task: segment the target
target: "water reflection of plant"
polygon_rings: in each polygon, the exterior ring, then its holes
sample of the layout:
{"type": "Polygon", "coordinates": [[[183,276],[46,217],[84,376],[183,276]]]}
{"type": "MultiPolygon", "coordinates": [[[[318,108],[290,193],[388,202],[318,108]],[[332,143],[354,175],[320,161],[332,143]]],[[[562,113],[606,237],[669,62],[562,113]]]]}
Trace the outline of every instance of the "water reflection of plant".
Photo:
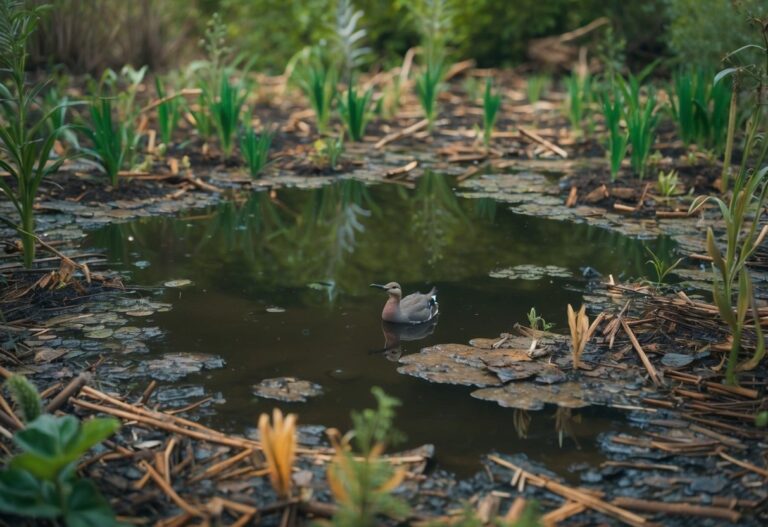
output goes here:
{"type": "Polygon", "coordinates": [[[577,448],[581,448],[579,444],[575,433],[574,426],[581,423],[583,417],[575,412],[571,408],[557,407],[554,417],[555,421],[555,427],[558,437],[558,445],[562,448],[565,437],[570,437],[575,443],[577,448]]]}
{"type": "Polygon", "coordinates": [[[428,251],[427,260],[430,265],[434,265],[443,258],[445,248],[452,243],[454,234],[458,231],[456,227],[458,223],[466,222],[467,218],[458,203],[458,199],[452,190],[447,180],[443,175],[428,171],[419,180],[414,198],[414,208],[412,224],[414,231],[418,232],[423,243],[428,251]]]}

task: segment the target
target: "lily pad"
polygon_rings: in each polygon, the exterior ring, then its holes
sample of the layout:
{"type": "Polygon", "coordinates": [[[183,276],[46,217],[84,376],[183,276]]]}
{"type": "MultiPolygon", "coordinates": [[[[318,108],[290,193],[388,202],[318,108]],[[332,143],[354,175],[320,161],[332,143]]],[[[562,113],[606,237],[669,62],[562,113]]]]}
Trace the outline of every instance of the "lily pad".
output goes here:
{"type": "Polygon", "coordinates": [[[488,275],[493,278],[504,278],[513,280],[517,279],[528,280],[539,280],[545,277],[567,278],[572,277],[572,273],[568,269],[554,265],[540,266],[526,264],[493,271],[488,275]]]}
{"type": "Polygon", "coordinates": [[[252,387],[252,393],[259,397],[274,399],[287,402],[306,402],[307,398],[322,395],[322,386],[305,380],[301,380],[293,377],[280,377],[276,378],[265,379],[252,387]]]}
{"type": "Polygon", "coordinates": [[[198,373],[205,369],[214,369],[224,367],[225,363],[221,357],[211,355],[190,353],[177,353],[175,354],[168,354],[159,359],[147,360],[141,362],[136,372],[138,374],[144,374],[161,381],[174,381],[194,373],[198,373]]]}
{"type": "Polygon", "coordinates": [[[96,330],[85,333],[85,337],[93,339],[104,339],[108,338],[112,336],[114,332],[112,329],[106,328],[96,329],[96,330]]]}

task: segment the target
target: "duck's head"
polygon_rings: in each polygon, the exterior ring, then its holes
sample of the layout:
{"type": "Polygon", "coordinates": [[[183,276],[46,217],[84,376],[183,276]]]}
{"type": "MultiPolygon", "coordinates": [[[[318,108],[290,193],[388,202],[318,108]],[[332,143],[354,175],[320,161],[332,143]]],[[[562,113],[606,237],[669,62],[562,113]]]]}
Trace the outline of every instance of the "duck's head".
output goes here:
{"type": "Polygon", "coordinates": [[[385,290],[388,295],[396,297],[401,299],[402,293],[401,288],[399,284],[395,282],[390,282],[384,285],[378,284],[370,284],[370,287],[373,287],[385,290]]]}

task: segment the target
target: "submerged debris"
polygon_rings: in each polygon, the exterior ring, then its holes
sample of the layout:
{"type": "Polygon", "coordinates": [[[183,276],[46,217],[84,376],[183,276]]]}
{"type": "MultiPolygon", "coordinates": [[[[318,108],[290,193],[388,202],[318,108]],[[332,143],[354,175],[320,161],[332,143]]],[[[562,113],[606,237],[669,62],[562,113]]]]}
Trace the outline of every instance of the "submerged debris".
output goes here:
{"type": "Polygon", "coordinates": [[[306,402],[308,398],[318,396],[323,393],[322,387],[318,384],[292,377],[281,377],[275,378],[265,379],[252,387],[252,393],[259,397],[274,399],[287,402],[306,402]]]}

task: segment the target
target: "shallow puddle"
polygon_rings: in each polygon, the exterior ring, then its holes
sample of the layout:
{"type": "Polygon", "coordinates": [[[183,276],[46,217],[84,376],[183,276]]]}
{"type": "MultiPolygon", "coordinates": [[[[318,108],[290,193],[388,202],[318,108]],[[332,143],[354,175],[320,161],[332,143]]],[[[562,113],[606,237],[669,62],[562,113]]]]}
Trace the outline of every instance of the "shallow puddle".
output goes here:
{"type": "Polygon", "coordinates": [[[152,218],[106,227],[91,234],[85,245],[104,249],[116,267],[131,274],[131,283],[156,287],[174,280],[155,299],[171,303],[174,309],[142,319],[166,331],[165,339],[152,345],[150,360],[171,353],[199,353],[221,356],[227,365],[182,379],[179,385],[203,384],[210,393],[220,392],[225,400],[207,422],[237,433],[255,425],[258,414],[276,405],[299,414],[301,423],[349,428],[349,411],[373,404],[370,388],[376,384],[402,401],[396,424],[407,434],[409,447],[433,442],[440,466],[465,474],[476,470],[479,456],[492,450],[524,453],[558,471],[581,461],[596,463],[600,458],[594,438],[600,431],[623,427],[619,412],[597,409],[532,412],[515,411],[471,398],[467,387],[439,385],[396,373],[398,355],[417,352],[424,346],[452,342],[465,343],[473,337],[493,337],[525,321],[531,306],[560,332],[566,332],[565,304],[580,304],[585,272],[639,277],[650,272],[642,243],[603,229],[514,214],[493,200],[456,198],[449,178],[427,173],[412,191],[396,185],[369,186],[348,179],[314,190],[282,190],[256,193],[247,201],[190,212],[178,219],[152,218]],[[441,313],[436,327],[404,334],[381,326],[380,313],[386,295],[368,284],[399,281],[406,293],[438,286],[441,313]],[[302,403],[285,403],[253,396],[253,386],[268,378],[293,377],[320,385],[323,392],[302,403]]]}

